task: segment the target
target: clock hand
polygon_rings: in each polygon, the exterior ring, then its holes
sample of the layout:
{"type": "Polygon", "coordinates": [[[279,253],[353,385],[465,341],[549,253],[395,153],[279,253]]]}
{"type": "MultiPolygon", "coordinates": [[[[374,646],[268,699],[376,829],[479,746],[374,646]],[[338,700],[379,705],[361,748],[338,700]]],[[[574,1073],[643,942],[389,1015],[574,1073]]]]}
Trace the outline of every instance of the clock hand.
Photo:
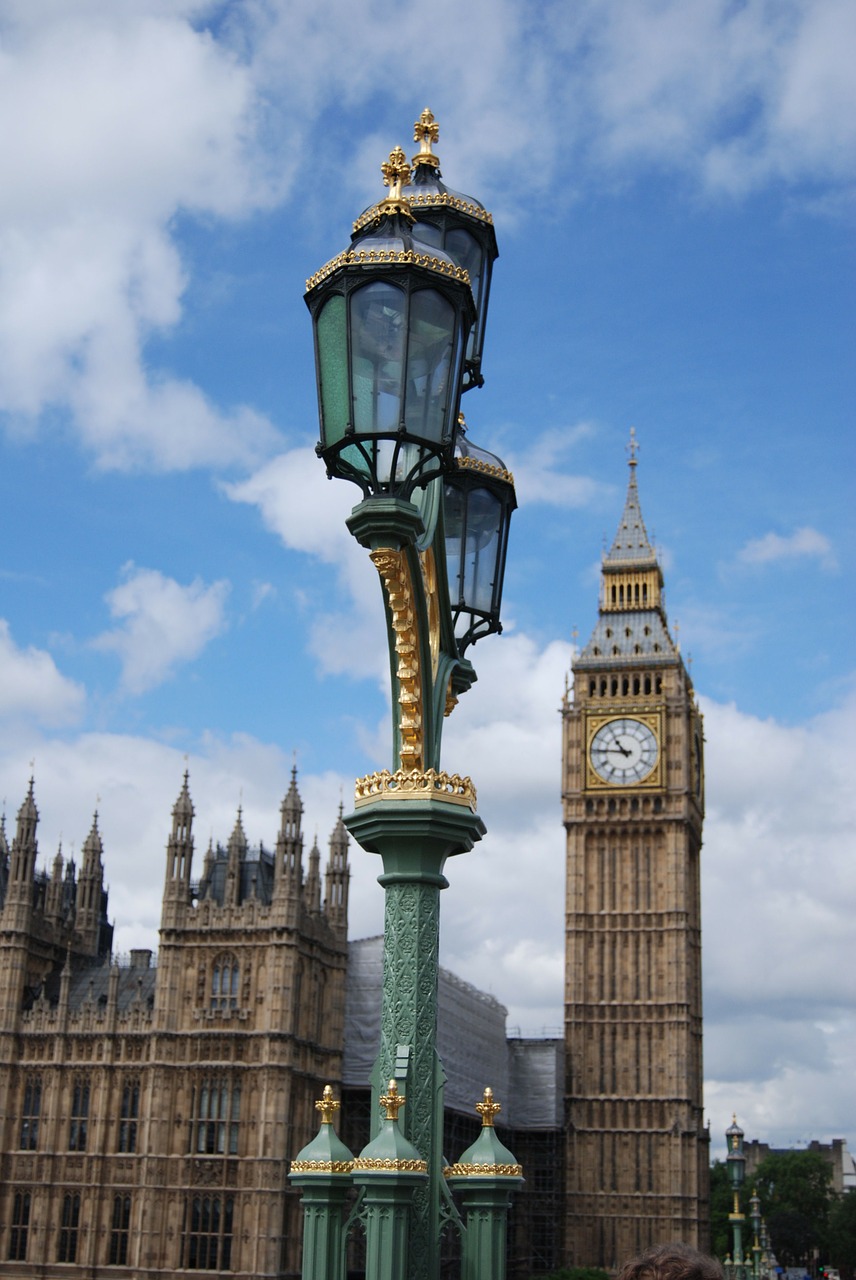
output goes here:
{"type": "Polygon", "coordinates": [[[616,750],[622,753],[625,757],[631,755],[631,750],[623,748],[619,743],[615,743],[606,750],[610,751],[614,751],[616,750]]]}

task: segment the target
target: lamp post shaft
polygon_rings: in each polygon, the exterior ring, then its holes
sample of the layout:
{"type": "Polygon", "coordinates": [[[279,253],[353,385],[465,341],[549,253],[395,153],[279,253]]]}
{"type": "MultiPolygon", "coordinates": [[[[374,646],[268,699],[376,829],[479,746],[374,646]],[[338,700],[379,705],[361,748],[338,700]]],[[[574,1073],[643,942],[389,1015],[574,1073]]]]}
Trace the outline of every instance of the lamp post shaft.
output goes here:
{"type": "Polygon", "coordinates": [[[440,890],[448,885],[442,869],[448,857],[469,850],[485,831],[481,819],[469,806],[436,799],[416,793],[405,799],[387,798],[362,806],[344,820],[361,847],[383,857],[383,874],[378,878],[385,891],[384,955],[380,1054],[374,1074],[375,1091],[388,1079],[403,1075],[407,1102],[401,1113],[402,1131],[428,1165],[428,1181],[415,1189],[410,1221],[408,1280],[435,1280],[439,1273],[440,1209],[444,1191],[442,1137],[443,1115],[443,1077],[436,1049],[440,890]]]}

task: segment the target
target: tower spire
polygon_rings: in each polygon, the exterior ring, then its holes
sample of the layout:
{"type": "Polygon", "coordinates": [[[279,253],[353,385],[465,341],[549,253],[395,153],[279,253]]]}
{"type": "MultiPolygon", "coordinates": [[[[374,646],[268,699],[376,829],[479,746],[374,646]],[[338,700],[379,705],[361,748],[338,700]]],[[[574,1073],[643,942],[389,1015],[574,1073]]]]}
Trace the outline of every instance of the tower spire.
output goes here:
{"type": "Polygon", "coordinates": [[[635,428],[631,428],[629,442],[627,446],[629,474],[628,487],[623,512],[611,548],[604,558],[604,565],[657,565],[657,557],[648,537],[640,507],[636,475],[638,463],[637,456],[639,449],[635,428]]]}

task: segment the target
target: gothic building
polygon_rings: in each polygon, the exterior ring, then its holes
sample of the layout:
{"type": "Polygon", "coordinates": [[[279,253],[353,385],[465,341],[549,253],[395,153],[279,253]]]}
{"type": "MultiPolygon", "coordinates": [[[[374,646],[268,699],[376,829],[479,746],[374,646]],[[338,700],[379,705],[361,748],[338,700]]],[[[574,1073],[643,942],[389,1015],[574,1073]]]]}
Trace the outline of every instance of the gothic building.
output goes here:
{"type": "Polygon", "coordinates": [[[565,1014],[566,1077],[565,1250],[568,1263],[612,1268],[654,1241],[680,1240],[707,1247],[708,1138],[702,1120],[702,1011],[699,866],[704,800],[702,724],[690,677],[667,625],[661,568],[646,533],[637,492],[635,442],[631,439],[630,475],[625,506],[613,544],[603,560],[599,616],[591,638],[573,664],[573,696],[563,706],[563,806],[567,840],[565,1014]]]}
{"type": "Polygon", "coordinates": [[[209,847],[197,879],[193,871],[193,811],[187,775],[174,808],[168,844],[158,964],[152,967],[150,951],[133,952],[130,965],[113,964],[97,815],[85,844],[80,872],[58,852],[50,875],[36,870],[38,816],[31,782],[10,846],[0,830],[0,1275],[57,1277],[70,1274],[156,1276],[215,1271],[255,1277],[299,1275],[299,1200],[287,1183],[288,1162],[317,1129],[314,1101],[327,1081],[341,1079],[347,945],[348,839],[340,813],[331,837],[324,881],[317,843],[303,868],[302,806],[293,772],[274,849],[249,848],[240,813],[226,847],[209,847]]]}

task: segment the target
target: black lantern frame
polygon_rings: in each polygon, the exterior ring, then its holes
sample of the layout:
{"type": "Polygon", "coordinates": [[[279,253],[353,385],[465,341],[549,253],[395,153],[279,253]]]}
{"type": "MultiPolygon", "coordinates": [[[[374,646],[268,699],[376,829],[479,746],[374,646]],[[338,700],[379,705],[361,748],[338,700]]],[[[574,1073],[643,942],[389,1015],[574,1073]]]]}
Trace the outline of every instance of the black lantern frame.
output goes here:
{"type": "Polygon", "coordinates": [[[499,458],[468,441],[461,419],[454,469],[447,475],[444,488],[444,534],[450,602],[458,651],[462,656],[469,645],[488,635],[501,633],[500,612],[511,514],[517,505],[513,477],[499,458]]]}
{"type": "Polygon", "coordinates": [[[439,138],[439,127],[430,109],[426,108],[414,125],[414,141],[420,144],[420,151],[413,159],[413,183],[409,198],[411,209],[417,221],[413,239],[441,248],[468,271],[476,310],[476,321],[470,334],[466,354],[462,392],[484,384],[481,369],[493,264],[498,256],[498,248],[491,215],[479,201],[449,189],[442,181],[439,161],[431,149],[439,138]]]}
{"type": "MultiPolygon", "coordinates": [[[[408,208],[415,221],[412,231],[413,240],[428,254],[439,251],[449,256],[469,276],[476,314],[467,342],[461,392],[484,385],[481,370],[493,265],[499,254],[492,216],[477,199],[452,190],[442,181],[439,160],[432,150],[439,138],[439,127],[430,109],[426,108],[414,125],[414,141],[420,144],[420,151],[412,157],[412,174],[407,192],[408,208]]],[[[381,206],[370,206],[354,224],[355,235],[370,224],[381,206]]]]}
{"type": "Polygon", "coordinates": [[[412,242],[404,216],[383,217],[384,226],[362,239],[310,282],[305,298],[313,319],[321,437],[317,449],[329,473],[358,483],[365,497],[381,493],[408,499],[414,489],[447,472],[452,464],[466,347],[475,312],[468,276],[443,253],[427,254],[412,242]]]}

